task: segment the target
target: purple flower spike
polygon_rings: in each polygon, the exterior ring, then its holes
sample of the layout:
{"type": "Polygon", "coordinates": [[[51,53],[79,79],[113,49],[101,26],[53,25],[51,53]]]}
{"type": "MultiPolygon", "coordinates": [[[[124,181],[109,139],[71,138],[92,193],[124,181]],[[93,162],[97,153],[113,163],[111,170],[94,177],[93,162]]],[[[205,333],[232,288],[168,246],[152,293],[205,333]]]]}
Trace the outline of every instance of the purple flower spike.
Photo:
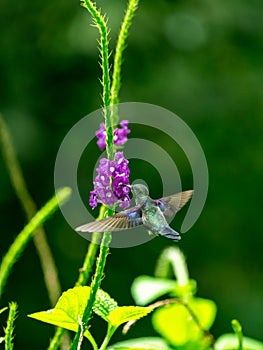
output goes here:
{"type": "Polygon", "coordinates": [[[117,202],[121,208],[128,208],[130,205],[130,200],[129,196],[130,188],[126,186],[129,185],[129,177],[130,171],[128,167],[128,160],[124,158],[123,152],[117,152],[115,155],[115,161],[111,161],[105,158],[100,159],[99,167],[96,169],[98,174],[95,179],[94,184],[94,190],[90,192],[90,200],[89,202],[93,210],[97,205],[99,203],[104,203],[105,205],[112,206],[117,202]]]}
{"type": "MultiPolygon", "coordinates": [[[[128,128],[128,120],[124,120],[120,122],[120,124],[121,128],[116,128],[114,131],[114,145],[119,146],[120,146],[124,145],[127,141],[127,135],[131,132],[128,128]]],[[[103,150],[106,148],[106,130],[105,125],[106,124],[102,123],[100,125],[100,129],[96,131],[96,135],[98,139],[97,143],[100,149],[103,150]]]]}

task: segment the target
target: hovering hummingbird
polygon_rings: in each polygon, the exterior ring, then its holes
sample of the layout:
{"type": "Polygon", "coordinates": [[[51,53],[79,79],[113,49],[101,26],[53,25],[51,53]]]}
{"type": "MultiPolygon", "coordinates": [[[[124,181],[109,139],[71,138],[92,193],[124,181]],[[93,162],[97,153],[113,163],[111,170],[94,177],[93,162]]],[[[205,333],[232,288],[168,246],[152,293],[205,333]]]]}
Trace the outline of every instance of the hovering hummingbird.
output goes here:
{"type": "Polygon", "coordinates": [[[150,234],[152,233],[156,235],[162,235],[175,241],[179,241],[181,238],[178,232],[172,229],[166,221],[166,217],[175,215],[187,202],[191,197],[193,193],[193,190],[189,190],[155,200],[150,197],[148,188],[142,184],[128,185],[130,187],[135,200],[136,205],[133,207],[117,213],[112,216],[77,227],[75,231],[86,232],[94,232],[117,231],[125,230],[134,228],[138,226],[143,226],[148,230],[150,234]]]}

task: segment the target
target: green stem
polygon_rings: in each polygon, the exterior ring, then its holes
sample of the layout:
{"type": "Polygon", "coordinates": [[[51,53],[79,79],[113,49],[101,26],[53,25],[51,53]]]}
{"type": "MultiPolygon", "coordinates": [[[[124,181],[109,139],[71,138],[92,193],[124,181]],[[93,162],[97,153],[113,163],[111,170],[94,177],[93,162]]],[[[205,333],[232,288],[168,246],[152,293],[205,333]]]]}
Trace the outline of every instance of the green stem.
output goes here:
{"type": "Polygon", "coordinates": [[[89,247],[82,266],[79,271],[80,271],[78,279],[76,283],[75,282],[75,286],[82,286],[86,284],[90,277],[95,260],[99,245],[95,242],[98,242],[101,236],[101,232],[95,232],[92,236],[92,240],[89,245],[89,247]]]}
{"type": "MultiPolygon", "coordinates": [[[[92,268],[93,267],[97,251],[99,246],[94,242],[97,242],[99,237],[102,233],[94,233],[92,237],[92,241],[89,245],[89,247],[86,255],[84,261],[82,268],[80,270],[78,280],[76,281],[75,286],[81,286],[86,285],[89,278],[91,274],[92,268]]],[[[48,350],[57,350],[59,347],[61,339],[65,331],[65,329],[58,327],[55,333],[55,334],[51,340],[49,345],[48,350]]],[[[91,339],[89,339],[94,349],[96,350],[97,348],[95,341],[91,341],[91,339]]]]}
{"type": "Polygon", "coordinates": [[[9,307],[5,307],[0,310],[0,314],[7,310],[8,308],[9,307]]]}
{"type": "MultiPolygon", "coordinates": [[[[105,19],[92,1],[88,0],[84,0],[83,4],[91,14],[100,34],[100,42],[101,63],[102,71],[103,101],[104,113],[106,132],[106,150],[109,159],[114,159],[113,132],[113,124],[111,118],[112,115],[110,106],[110,79],[109,75],[110,69],[109,70],[108,29],[105,19]]],[[[100,253],[97,261],[95,274],[91,284],[91,289],[90,296],[83,315],[82,322],[82,326],[85,331],[92,312],[92,307],[95,301],[97,291],[99,288],[103,275],[104,268],[106,263],[106,259],[109,250],[108,246],[111,240],[111,233],[104,233],[100,248],[100,253]]],[[[70,349],[78,349],[80,343],[81,327],[79,327],[70,349]]],[[[90,253],[94,254],[94,246],[91,246],[90,253]]],[[[111,213],[108,210],[102,213],[107,215],[111,213]]]]}
{"type": "Polygon", "coordinates": [[[99,31],[100,35],[99,44],[99,48],[101,57],[102,79],[103,93],[102,97],[103,101],[103,106],[110,106],[110,86],[109,65],[108,34],[107,21],[105,18],[97,8],[95,4],[90,0],[81,0],[82,6],[86,8],[90,13],[93,19],[95,24],[99,31]]]}
{"type": "MultiPolygon", "coordinates": [[[[78,280],[76,281],[75,286],[82,286],[86,285],[90,277],[95,260],[99,245],[97,244],[101,235],[101,233],[94,233],[92,237],[92,241],[89,245],[87,253],[84,259],[83,265],[81,268],[80,267],[78,280]]],[[[51,340],[49,345],[48,350],[57,350],[59,347],[61,339],[65,331],[65,329],[58,327],[52,339],[51,340]]],[[[102,219],[104,217],[106,208],[103,205],[100,210],[100,213],[98,219],[102,219]]],[[[91,341],[92,344],[94,349],[94,342],[91,341]]]]}
{"type": "Polygon", "coordinates": [[[98,350],[98,347],[95,340],[91,334],[89,332],[89,335],[87,337],[91,344],[93,348],[93,350],[98,350]]]}
{"type": "Polygon", "coordinates": [[[117,328],[118,327],[113,327],[112,325],[108,324],[107,333],[101,346],[99,350],[104,350],[106,349],[108,344],[110,340],[117,328]]]}
{"type": "Polygon", "coordinates": [[[7,321],[7,325],[5,329],[4,328],[5,334],[5,350],[12,350],[13,348],[14,329],[14,323],[17,313],[17,304],[14,302],[10,302],[9,305],[9,313],[7,321]]]}
{"type": "MultiPolygon", "coordinates": [[[[116,49],[114,74],[114,82],[111,91],[110,87],[109,66],[108,33],[107,23],[106,23],[105,19],[97,9],[94,3],[89,0],[83,0],[82,3],[88,10],[91,14],[95,23],[99,30],[100,34],[100,46],[102,75],[103,97],[104,114],[106,133],[106,150],[108,159],[114,160],[115,150],[113,136],[113,126],[117,123],[116,118],[113,118],[114,112],[112,106],[116,100],[118,103],[118,95],[120,87],[120,76],[122,60],[122,56],[125,46],[125,41],[127,37],[129,28],[139,0],[130,0],[122,26],[120,31],[116,49]]],[[[100,247],[100,251],[96,266],[95,274],[91,284],[90,296],[83,314],[82,325],[76,334],[70,349],[78,349],[81,344],[80,336],[81,334],[81,328],[85,331],[92,313],[92,307],[95,301],[96,295],[102,281],[107,256],[109,252],[109,245],[111,241],[111,233],[106,231],[103,235],[100,247]]],[[[114,211],[109,209],[104,212],[106,216],[112,215],[114,211]]],[[[91,252],[93,249],[91,245],[91,252]]]]}
{"type": "Polygon", "coordinates": [[[184,286],[188,284],[189,280],[189,275],[187,266],[184,255],[180,250],[179,248],[173,247],[169,247],[163,251],[158,260],[155,272],[155,277],[167,278],[169,270],[169,266],[171,265],[173,269],[174,274],[178,282],[178,285],[183,287],[184,286]]]}
{"type": "MultiPolygon", "coordinates": [[[[80,270],[79,276],[77,281],[74,286],[79,286],[84,285],[86,284],[90,277],[95,260],[99,245],[98,242],[100,241],[101,233],[97,232],[93,233],[91,244],[90,242],[89,247],[83,263],[83,265],[80,270]]],[[[101,206],[100,211],[98,218],[98,220],[104,218],[106,210],[106,206],[101,206]]]]}
{"type": "MultiPolygon", "coordinates": [[[[29,193],[23,175],[22,170],[18,161],[10,134],[7,126],[0,114],[0,141],[3,156],[10,178],[11,182],[22,207],[26,214],[28,221],[37,213],[37,208],[29,193]]],[[[40,261],[49,298],[52,306],[53,304],[54,306],[61,293],[61,288],[55,263],[49,246],[47,241],[46,234],[43,227],[40,226],[33,238],[40,261]]]]}
{"type": "Polygon", "coordinates": [[[243,350],[243,336],[242,327],[239,321],[234,319],[234,320],[231,321],[231,324],[234,331],[238,339],[238,350],[243,350]]]}
{"type": "Polygon", "coordinates": [[[53,337],[50,341],[50,343],[47,350],[56,350],[58,349],[60,345],[61,339],[65,331],[65,329],[60,327],[58,327],[53,337]]]}
{"type": "Polygon", "coordinates": [[[0,268],[0,297],[1,297],[6,282],[9,275],[14,264],[22,253],[25,248],[27,244],[34,234],[37,228],[48,219],[51,214],[58,209],[59,205],[65,202],[69,197],[71,192],[71,188],[65,187],[57,192],[57,194],[46,203],[36,214],[18,235],[6,254],[3,259],[0,268]]]}
{"type": "MultiPolygon", "coordinates": [[[[95,301],[96,295],[101,283],[101,281],[103,278],[104,270],[107,256],[109,252],[109,246],[111,239],[111,232],[105,232],[103,236],[100,248],[100,253],[97,261],[95,274],[92,281],[91,286],[90,296],[83,314],[82,320],[82,324],[85,331],[92,313],[92,307],[95,301]]],[[[70,350],[77,350],[79,343],[80,331],[81,333],[80,326],[75,336],[72,344],[70,350]]]]}
{"type": "Polygon", "coordinates": [[[114,158],[114,152],[112,148],[113,142],[113,125],[111,109],[106,107],[110,106],[111,100],[111,91],[110,86],[111,84],[110,79],[109,56],[109,46],[107,21],[105,18],[97,8],[95,4],[90,0],[82,0],[81,2],[83,6],[89,11],[100,34],[99,44],[99,48],[101,60],[102,75],[102,79],[101,81],[103,89],[102,98],[103,102],[105,122],[105,126],[107,131],[106,142],[106,147],[109,158],[113,160],[114,158]]]}
{"type": "MultiPolygon", "coordinates": [[[[137,8],[138,6],[139,0],[129,0],[128,6],[124,17],[118,37],[115,53],[114,60],[113,72],[112,76],[111,95],[111,105],[115,105],[119,103],[119,94],[121,83],[121,68],[123,60],[123,53],[126,47],[126,41],[128,36],[128,32],[130,27],[137,8]]],[[[113,121],[116,123],[116,120],[113,121]]]]}

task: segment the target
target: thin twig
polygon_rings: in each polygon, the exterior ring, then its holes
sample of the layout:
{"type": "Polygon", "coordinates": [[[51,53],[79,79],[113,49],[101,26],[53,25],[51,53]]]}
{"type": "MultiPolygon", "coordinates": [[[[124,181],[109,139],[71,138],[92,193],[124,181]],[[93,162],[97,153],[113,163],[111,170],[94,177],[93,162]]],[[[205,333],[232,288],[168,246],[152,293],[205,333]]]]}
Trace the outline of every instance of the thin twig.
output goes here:
{"type": "Polygon", "coordinates": [[[78,343],[77,350],[80,350],[81,349],[81,345],[83,340],[84,333],[84,329],[81,317],[79,316],[78,315],[78,320],[80,328],[80,334],[78,343]]]}
{"type": "MultiPolygon", "coordinates": [[[[20,165],[16,156],[12,140],[7,125],[0,115],[0,138],[2,153],[9,175],[13,187],[23,209],[24,209],[28,222],[36,214],[37,208],[31,196],[30,195],[25,182],[20,165]]],[[[50,300],[51,306],[54,306],[61,293],[61,288],[55,263],[49,246],[47,241],[46,234],[43,227],[41,225],[33,237],[33,239],[40,261],[48,294],[50,300]]]]}

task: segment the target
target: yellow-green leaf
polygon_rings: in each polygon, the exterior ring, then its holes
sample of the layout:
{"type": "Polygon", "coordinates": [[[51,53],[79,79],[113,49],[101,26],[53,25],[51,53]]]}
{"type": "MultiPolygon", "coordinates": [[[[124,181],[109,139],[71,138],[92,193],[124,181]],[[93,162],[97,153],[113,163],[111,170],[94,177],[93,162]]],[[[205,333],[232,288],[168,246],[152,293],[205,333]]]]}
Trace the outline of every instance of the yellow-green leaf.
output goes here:
{"type": "Polygon", "coordinates": [[[131,320],[136,320],[141,318],[145,316],[153,310],[154,309],[149,307],[129,306],[121,306],[123,307],[118,307],[111,311],[108,317],[107,318],[109,322],[110,322],[112,326],[117,327],[121,324],[127,322],[131,320]]]}
{"type": "MultiPolygon", "coordinates": [[[[170,343],[177,346],[183,345],[190,342],[195,341],[201,338],[202,334],[201,330],[191,316],[188,310],[182,304],[172,304],[156,310],[153,316],[153,325],[156,331],[162,335],[170,343]]],[[[216,306],[214,302],[208,299],[194,298],[189,302],[189,306],[195,314],[203,328],[207,330],[210,328],[214,321],[216,313],[216,306]]]]}
{"type": "MultiPolygon", "coordinates": [[[[86,286],[80,286],[68,290],[62,294],[57,303],[54,309],[39,312],[28,315],[29,317],[60,327],[76,332],[78,330],[79,322],[79,318],[81,319],[83,315],[89,296],[90,292],[90,287],[86,286]]],[[[89,338],[89,333],[87,330],[84,335],[89,338]]]]}
{"type": "Polygon", "coordinates": [[[174,290],[177,286],[177,282],[173,280],[163,278],[159,278],[143,275],[136,278],[133,283],[131,287],[131,292],[134,299],[136,303],[140,305],[144,305],[148,304],[154,300],[165,294],[174,290]]]}

